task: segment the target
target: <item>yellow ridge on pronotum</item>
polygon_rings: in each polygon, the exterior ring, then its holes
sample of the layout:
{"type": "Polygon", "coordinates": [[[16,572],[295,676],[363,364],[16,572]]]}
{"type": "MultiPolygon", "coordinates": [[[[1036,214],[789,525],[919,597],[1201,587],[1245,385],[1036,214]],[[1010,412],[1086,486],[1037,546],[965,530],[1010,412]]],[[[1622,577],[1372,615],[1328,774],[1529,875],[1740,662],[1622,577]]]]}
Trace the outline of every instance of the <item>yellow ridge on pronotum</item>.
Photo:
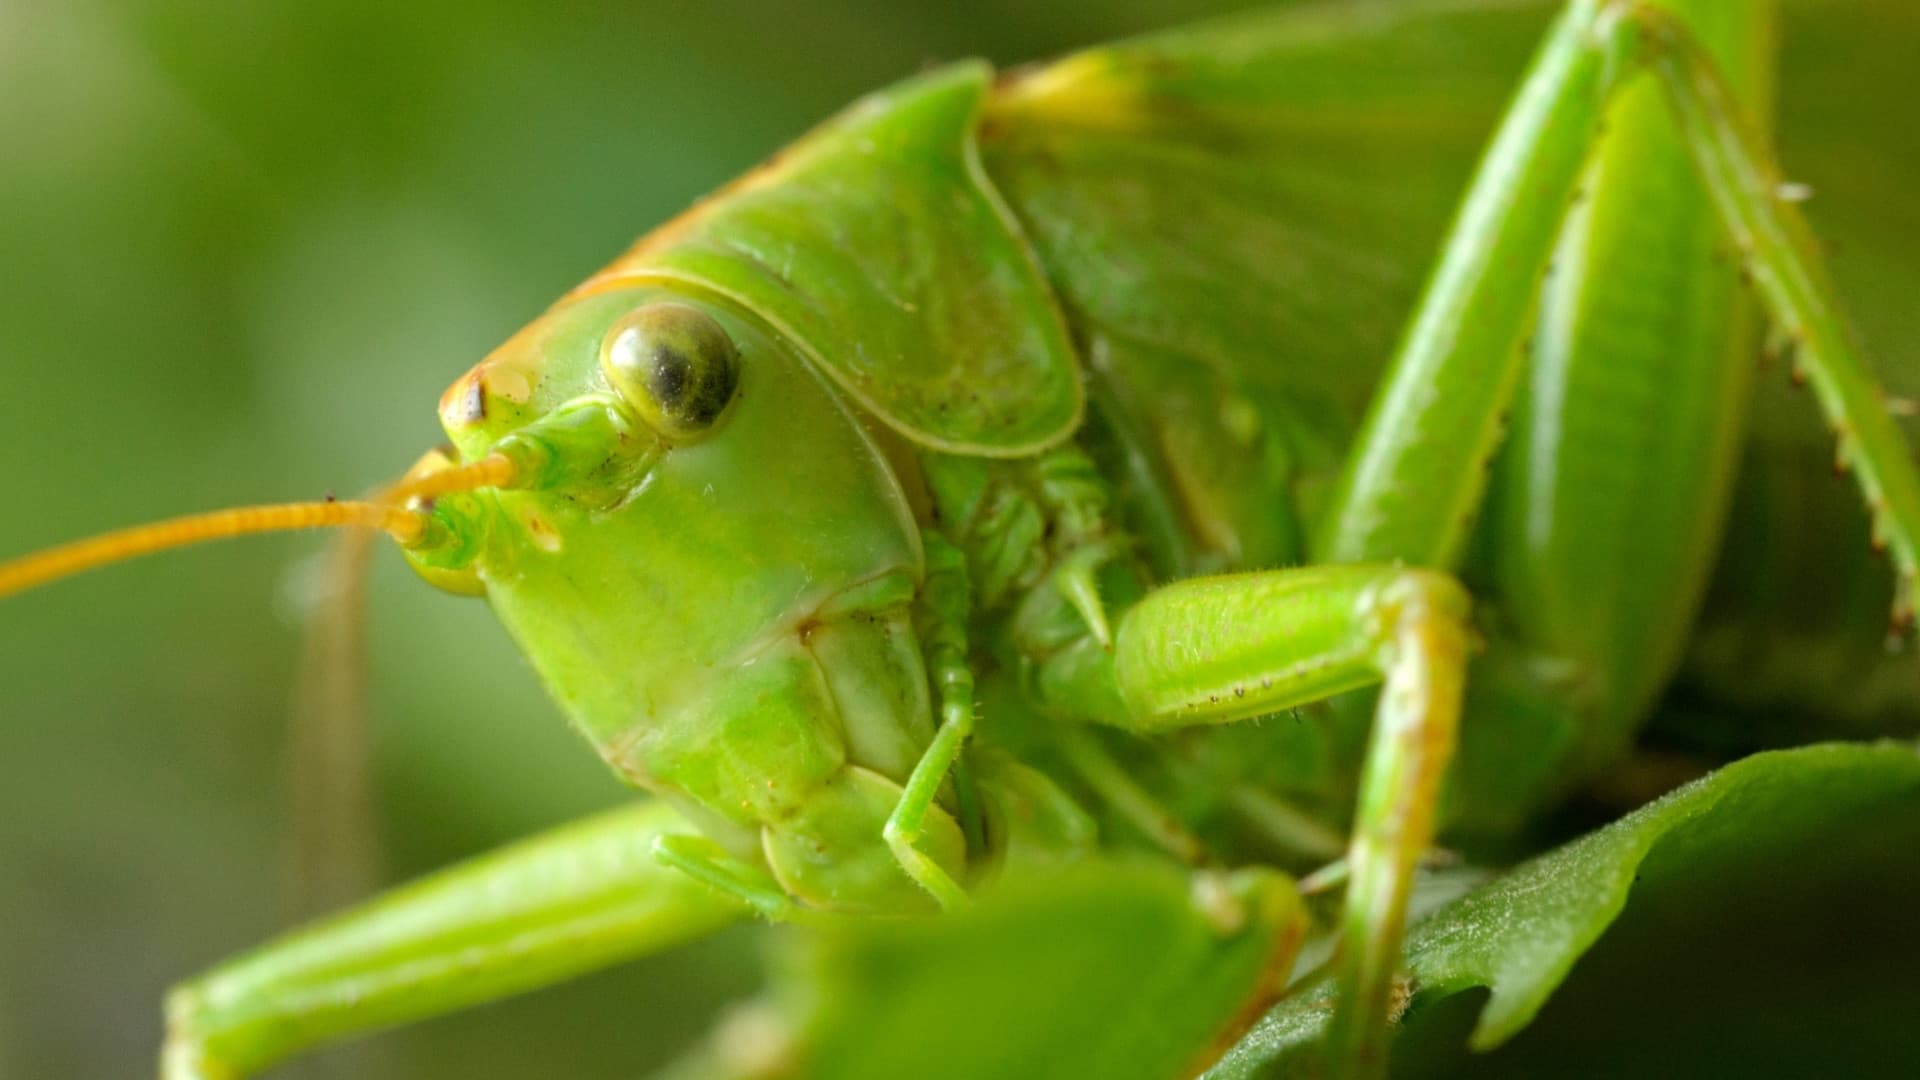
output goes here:
{"type": "Polygon", "coordinates": [[[382,530],[404,545],[418,541],[425,531],[425,519],[420,513],[386,502],[334,501],[294,503],[232,508],[133,527],[68,543],[0,564],[0,598],[77,573],[141,555],[207,541],[269,532],[334,527],[374,527],[382,530]]]}

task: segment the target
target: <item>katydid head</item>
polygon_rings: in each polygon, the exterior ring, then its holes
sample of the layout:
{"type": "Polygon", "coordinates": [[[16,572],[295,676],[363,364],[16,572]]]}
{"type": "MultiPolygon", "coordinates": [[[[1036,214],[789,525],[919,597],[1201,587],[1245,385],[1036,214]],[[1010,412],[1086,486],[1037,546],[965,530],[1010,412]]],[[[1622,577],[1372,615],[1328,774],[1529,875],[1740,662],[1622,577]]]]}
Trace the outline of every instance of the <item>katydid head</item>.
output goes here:
{"type": "Polygon", "coordinates": [[[521,331],[452,385],[442,399],[441,416],[459,462],[511,461],[513,480],[422,502],[444,546],[415,546],[409,556],[426,570],[470,572],[585,727],[610,736],[627,727],[633,709],[763,646],[771,638],[810,625],[837,596],[891,574],[917,580],[921,559],[917,530],[896,482],[862,428],[785,338],[726,303],[645,286],[605,289],[567,299],[521,331]]]}
{"type": "MultiPolygon", "coordinates": [[[[744,855],[759,852],[791,895],[832,906],[894,909],[925,900],[876,836],[934,730],[928,684],[910,612],[925,570],[918,527],[897,478],[860,421],[784,333],[731,302],[675,285],[611,283],[566,298],[453,383],[439,409],[452,446],[429,453],[400,481],[370,500],[243,509],[132,530],[0,566],[0,595],[125,556],[219,536],[322,525],[376,526],[395,538],[423,578],[450,591],[486,597],[572,721],[622,774],[673,799],[717,840],[744,855]]],[[[966,860],[958,829],[936,810],[935,848],[950,866],[966,860]]]]}
{"type": "Polygon", "coordinates": [[[562,301],[453,384],[440,410],[455,453],[411,482],[505,461],[510,481],[415,502],[431,523],[409,557],[430,578],[455,573],[455,586],[482,591],[572,719],[617,770],[680,801],[718,839],[761,850],[792,894],[844,905],[853,893],[884,907],[919,898],[874,836],[933,729],[927,684],[909,612],[924,569],[918,529],[895,476],[859,421],[786,336],[732,303],[677,288],[632,284],[593,289],[562,301]]]}

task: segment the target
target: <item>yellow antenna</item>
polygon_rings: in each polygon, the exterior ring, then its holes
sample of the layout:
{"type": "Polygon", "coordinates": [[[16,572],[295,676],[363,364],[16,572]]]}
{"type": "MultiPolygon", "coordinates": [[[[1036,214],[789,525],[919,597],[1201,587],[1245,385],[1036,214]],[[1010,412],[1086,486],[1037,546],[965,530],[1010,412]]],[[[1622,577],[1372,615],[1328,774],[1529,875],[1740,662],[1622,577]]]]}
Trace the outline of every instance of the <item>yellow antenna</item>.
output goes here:
{"type": "Polygon", "coordinates": [[[427,516],[402,504],[453,492],[512,485],[517,471],[510,458],[495,452],[474,462],[410,475],[366,501],[305,502],[242,507],[171,519],[87,538],[0,563],[0,598],[75,574],[150,553],[221,539],[264,533],[334,527],[378,528],[404,546],[418,543],[426,532],[427,516]]]}
{"type": "Polygon", "coordinates": [[[515,465],[505,454],[494,452],[485,457],[465,465],[445,467],[406,476],[378,496],[375,501],[385,504],[401,504],[417,498],[424,499],[443,494],[489,487],[504,488],[514,485],[517,472],[515,465]]]}
{"type": "Polygon", "coordinates": [[[61,545],[0,564],[0,598],[77,573],[154,552],[215,540],[269,532],[349,526],[380,528],[402,544],[416,542],[425,531],[425,519],[420,513],[397,506],[376,502],[338,501],[295,503],[232,508],[129,528],[61,545]]]}

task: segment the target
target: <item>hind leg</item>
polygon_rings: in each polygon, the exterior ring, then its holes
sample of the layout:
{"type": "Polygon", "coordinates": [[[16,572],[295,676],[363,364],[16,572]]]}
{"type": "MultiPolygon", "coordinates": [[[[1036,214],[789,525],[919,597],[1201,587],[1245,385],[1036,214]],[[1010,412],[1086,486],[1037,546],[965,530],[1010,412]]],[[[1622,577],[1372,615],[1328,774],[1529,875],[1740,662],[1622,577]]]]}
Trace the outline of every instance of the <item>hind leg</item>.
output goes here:
{"type": "Polygon", "coordinates": [[[689,830],[665,805],[649,804],[602,814],[439,873],[267,945],[179,986],[168,998],[168,1038],[160,1069],[165,1080],[234,1080],[315,1045],[468,1007],[553,983],[698,937],[745,916],[748,909],[654,859],[655,841],[689,830]]]}

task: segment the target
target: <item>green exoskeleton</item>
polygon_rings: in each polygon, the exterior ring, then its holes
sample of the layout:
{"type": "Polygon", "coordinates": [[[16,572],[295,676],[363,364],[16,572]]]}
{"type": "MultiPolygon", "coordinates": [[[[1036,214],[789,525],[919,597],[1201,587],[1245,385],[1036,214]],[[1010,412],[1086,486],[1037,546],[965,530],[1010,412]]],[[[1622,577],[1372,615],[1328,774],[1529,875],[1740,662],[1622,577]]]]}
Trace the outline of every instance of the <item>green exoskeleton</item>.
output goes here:
{"type": "MultiPolygon", "coordinates": [[[[1476,90],[1424,56],[1427,23],[1507,35],[1528,18],[1508,5],[1414,5],[1390,19],[1261,16],[1145,39],[999,77],[979,63],[948,66],[874,95],[636,246],[455,382],[439,406],[449,441],[378,499],[234,511],[107,537],[0,567],[0,594],[113,558],[216,535],[327,524],[383,528],[431,583],[488,599],[581,734],[655,803],[554,834],[422,883],[188,982],[170,1003],[169,1078],[240,1076],[327,1039],[500,996],[694,936],[749,913],[798,922],[959,909],[990,879],[1036,873],[1128,834],[1195,864],[1280,862],[1344,893],[1329,1061],[1350,1076],[1381,1072],[1411,880],[1440,827],[1503,831],[1620,757],[1680,659],[1720,538],[1763,338],[1811,385],[1896,570],[1895,625],[1910,621],[1920,539],[1920,478],[1846,327],[1810,238],[1760,134],[1771,106],[1775,14],[1766,2],[1572,0],[1551,25],[1482,159],[1394,350],[1413,284],[1369,261],[1369,239],[1425,228],[1456,163],[1410,164],[1368,134],[1389,131],[1394,101],[1459,93],[1463,126],[1479,123],[1476,90]],[[1352,279],[1342,307],[1301,310],[1289,286],[1308,278],[1352,279]],[[1346,213],[1350,248],[1301,250],[1299,222],[1346,213]],[[1357,324],[1379,328],[1379,355],[1336,349],[1357,324]],[[1314,705],[1299,724],[1236,723],[1314,705]]],[[[1254,997],[1289,963],[1306,919],[1291,878],[1258,868],[1206,880],[1273,944],[1263,972],[1234,967],[1236,994],[1254,997]]]]}

